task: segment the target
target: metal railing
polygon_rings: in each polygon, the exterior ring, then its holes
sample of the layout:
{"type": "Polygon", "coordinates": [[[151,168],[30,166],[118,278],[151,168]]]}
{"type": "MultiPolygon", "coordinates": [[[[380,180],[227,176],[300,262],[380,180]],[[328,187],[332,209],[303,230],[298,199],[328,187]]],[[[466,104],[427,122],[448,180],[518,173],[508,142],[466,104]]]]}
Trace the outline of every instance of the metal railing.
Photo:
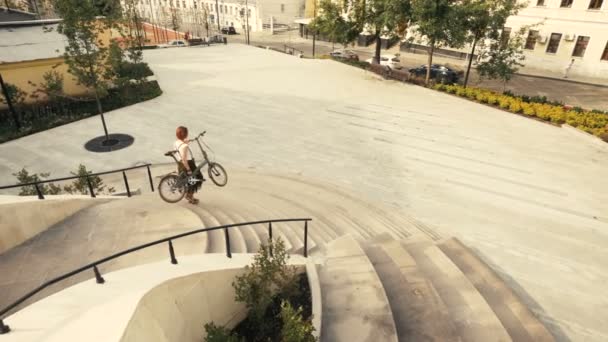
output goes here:
{"type": "Polygon", "coordinates": [[[40,187],[41,184],[57,182],[69,180],[86,178],[90,196],[94,199],[96,197],[91,180],[91,177],[123,172],[122,173],[127,195],[128,197],[132,196],[129,185],[126,171],[142,168],[147,168],[148,175],[151,191],[154,192],[154,186],[150,168],[151,164],[145,164],[132,167],[96,173],[92,173],[87,175],[79,175],[67,177],[51,179],[47,179],[34,182],[4,186],[0,186],[0,190],[25,187],[34,186],[39,199],[45,199],[44,195],[40,187]]]}
{"type": "Polygon", "coordinates": [[[4,324],[3,320],[6,314],[46,288],[54,284],[88,270],[93,270],[97,284],[104,284],[105,280],[102,276],[98,268],[99,265],[133,252],[164,243],[168,243],[168,247],[170,262],[174,265],[178,263],[172,241],[184,237],[200,233],[223,229],[225,238],[226,248],[226,254],[228,258],[232,258],[230,242],[229,228],[262,224],[268,224],[268,230],[269,240],[272,241],[273,237],[273,223],[300,222],[304,222],[304,244],[302,253],[304,257],[308,257],[308,222],[313,220],[310,218],[294,218],[290,219],[279,219],[258,221],[238,223],[199,229],[175,235],[137,246],[114,254],[91,263],[52,279],[46,282],[18,299],[0,311],[0,334],[5,334],[10,332],[10,327],[4,324]]]}

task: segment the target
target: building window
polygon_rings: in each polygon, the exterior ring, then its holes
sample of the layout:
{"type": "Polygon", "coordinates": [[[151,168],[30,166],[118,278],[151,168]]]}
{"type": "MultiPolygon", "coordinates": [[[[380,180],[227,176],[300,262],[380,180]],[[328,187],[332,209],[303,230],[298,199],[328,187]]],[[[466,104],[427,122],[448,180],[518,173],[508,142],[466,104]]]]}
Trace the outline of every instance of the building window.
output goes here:
{"type": "Polygon", "coordinates": [[[589,41],[591,37],[585,36],[578,36],[572,55],[574,57],[583,57],[589,41]]]}
{"type": "Polygon", "coordinates": [[[536,6],[545,6],[545,0],[537,0],[536,6]]]}
{"type": "Polygon", "coordinates": [[[549,53],[556,53],[558,49],[561,40],[562,34],[558,33],[552,33],[549,40],[546,52],[549,53]]]}
{"type": "Polygon", "coordinates": [[[538,31],[536,30],[529,30],[528,34],[524,48],[530,50],[534,50],[535,48],[536,43],[538,35],[538,31]]]}
{"type": "Polygon", "coordinates": [[[608,61],[608,42],[607,42],[604,50],[602,54],[601,59],[602,60],[608,61]]]}
{"type": "Polygon", "coordinates": [[[570,8],[572,6],[573,0],[561,0],[561,2],[560,7],[565,8],[563,7],[570,8]]]}
{"type": "Polygon", "coordinates": [[[281,10],[281,13],[284,13],[285,11],[285,4],[281,4],[280,6],[281,10]]]}
{"type": "Polygon", "coordinates": [[[249,8],[247,11],[247,16],[250,17],[251,17],[251,11],[249,8]]]}
{"type": "Polygon", "coordinates": [[[589,9],[600,10],[602,6],[603,0],[591,0],[589,5],[589,9]]]}
{"type": "Polygon", "coordinates": [[[183,8],[186,8],[187,7],[186,2],[187,1],[183,1],[182,5],[183,3],[183,8]]]}
{"type": "Polygon", "coordinates": [[[509,27],[503,27],[503,28],[500,39],[501,43],[501,45],[503,48],[507,46],[508,43],[510,38],[511,28],[509,27]]]}

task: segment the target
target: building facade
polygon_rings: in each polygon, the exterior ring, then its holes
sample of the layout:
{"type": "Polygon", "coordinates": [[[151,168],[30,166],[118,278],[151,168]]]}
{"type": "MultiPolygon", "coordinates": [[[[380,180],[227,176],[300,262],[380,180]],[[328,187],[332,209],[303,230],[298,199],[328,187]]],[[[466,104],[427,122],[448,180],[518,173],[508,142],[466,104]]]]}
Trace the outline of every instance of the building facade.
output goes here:
{"type": "Polygon", "coordinates": [[[514,33],[522,27],[535,26],[528,30],[525,50],[526,60],[524,69],[537,69],[541,71],[563,72],[570,63],[573,63],[568,75],[585,77],[604,78],[608,81],[608,0],[531,0],[527,7],[523,9],[515,16],[510,17],[504,27],[514,33]]]}

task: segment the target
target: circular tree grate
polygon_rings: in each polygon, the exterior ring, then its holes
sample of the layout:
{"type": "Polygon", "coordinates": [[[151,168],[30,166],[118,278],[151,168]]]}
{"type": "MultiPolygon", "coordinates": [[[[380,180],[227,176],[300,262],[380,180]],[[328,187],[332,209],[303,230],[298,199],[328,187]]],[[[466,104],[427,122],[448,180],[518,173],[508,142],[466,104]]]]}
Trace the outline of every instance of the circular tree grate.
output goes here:
{"type": "Polygon", "coordinates": [[[92,152],[102,153],[105,152],[110,152],[122,149],[132,145],[135,139],[131,136],[126,134],[109,134],[108,137],[104,136],[97,137],[90,140],[84,145],[85,149],[92,152]]]}

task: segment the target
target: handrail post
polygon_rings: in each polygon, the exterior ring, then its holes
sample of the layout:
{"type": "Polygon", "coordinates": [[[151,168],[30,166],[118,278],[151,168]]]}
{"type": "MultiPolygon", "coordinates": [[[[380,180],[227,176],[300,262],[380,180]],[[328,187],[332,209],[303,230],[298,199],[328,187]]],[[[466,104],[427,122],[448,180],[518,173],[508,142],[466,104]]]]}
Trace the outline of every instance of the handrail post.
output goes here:
{"type": "Polygon", "coordinates": [[[225,237],[226,245],[226,250],[227,256],[228,258],[232,258],[230,243],[230,239],[229,235],[228,228],[224,228],[225,237]]]}
{"type": "Polygon", "coordinates": [[[127,178],[125,171],[122,172],[125,185],[127,193],[127,196],[130,197],[131,197],[131,194],[127,178]]]}
{"type": "Polygon", "coordinates": [[[0,334],[6,334],[11,331],[9,326],[4,324],[3,320],[1,318],[0,320],[0,334]]]}
{"type": "Polygon", "coordinates": [[[151,174],[150,165],[147,165],[147,171],[150,184],[151,191],[154,192],[154,188],[152,175],[151,174]]]}
{"type": "Polygon", "coordinates": [[[38,185],[38,183],[35,183],[34,186],[38,196],[38,199],[42,200],[45,199],[45,198],[41,190],[38,185]]]}
{"type": "Polygon", "coordinates": [[[105,281],[103,277],[101,275],[96,265],[94,267],[94,271],[96,279],[96,281],[98,284],[102,284],[106,282],[105,281]]]}
{"type": "Polygon", "coordinates": [[[86,178],[90,194],[92,198],[95,198],[96,196],[94,192],[92,184],[89,176],[86,176],[86,178]]]}
{"type": "Polygon", "coordinates": [[[269,253],[270,251],[270,256],[273,256],[273,251],[272,244],[273,236],[272,223],[270,220],[269,225],[269,238],[268,242],[270,246],[269,253]]]}
{"type": "Polygon", "coordinates": [[[304,232],[304,246],[303,253],[304,257],[308,258],[308,251],[307,253],[308,245],[307,241],[308,233],[308,221],[305,221],[304,232]]]}
{"type": "Polygon", "coordinates": [[[171,261],[172,264],[178,264],[178,262],[175,256],[173,245],[171,240],[169,240],[169,249],[171,261]]]}

